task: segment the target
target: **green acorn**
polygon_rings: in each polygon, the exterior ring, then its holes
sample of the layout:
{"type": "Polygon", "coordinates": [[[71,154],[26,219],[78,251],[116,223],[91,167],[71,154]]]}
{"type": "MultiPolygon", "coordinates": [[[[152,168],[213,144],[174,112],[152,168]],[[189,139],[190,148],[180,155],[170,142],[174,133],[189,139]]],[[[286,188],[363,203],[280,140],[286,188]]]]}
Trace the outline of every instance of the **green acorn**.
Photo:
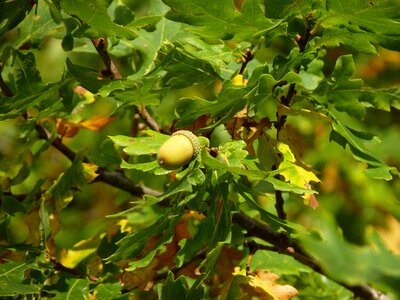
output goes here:
{"type": "Polygon", "coordinates": [[[186,130],[180,130],[172,134],[172,135],[160,148],[157,155],[157,160],[160,166],[168,170],[172,170],[177,169],[185,165],[191,161],[195,157],[200,153],[201,147],[197,137],[191,132],[186,130]]]}
{"type": "Polygon", "coordinates": [[[30,231],[28,227],[25,223],[22,218],[15,216],[10,216],[9,219],[7,226],[7,240],[11,245],[20,244],[24,243],[28,237],[30,231]]]}

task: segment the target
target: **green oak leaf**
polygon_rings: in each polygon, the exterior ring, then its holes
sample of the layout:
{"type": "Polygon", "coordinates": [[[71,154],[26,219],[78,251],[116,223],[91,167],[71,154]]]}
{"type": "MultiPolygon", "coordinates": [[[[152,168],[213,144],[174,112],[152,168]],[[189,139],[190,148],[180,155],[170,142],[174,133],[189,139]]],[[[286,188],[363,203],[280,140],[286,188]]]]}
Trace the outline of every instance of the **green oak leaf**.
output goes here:
{"type": "Polygon", "coordinates": [[[65,13],[78,18],[83,22],[92,27],[96,31],[94,35],[97,37],[100,37],[104,35],[111,36],[117,36],[121,38],[130,39],[134,39],[137,35],[136,31],[132,29],[127,27],[121,26],[113,22],[107,12],[107,9],[105,1],[101,1],[91,0],[88,1],[84,0],[61,0],[61,6],[65,13]]]}
{"type": "Polygon", "coordinates": [[[163,0],[171,9],[165,16],[174,21],[188,24],[194,26],[189,29],[195,33],[204,37],[228,40],[232,39],[241,40],[250,39],[254,37],[263,35],[269,31],[277,28],[280,24],[281,20],[274,21],[266,18],[258,0],[250,0],[244,1],[240,11],[235,6],[232,0],[195,0],[191,1],[179,0],[163,0]]]}
{"type": "Polygon", "coordinates": [[[364,1],[330,0],[326,0],[325,5],[325,11],[319,10],[320,16],[315,27],[316,29],[323,28],[322,35],[317,41],[315,45],[323,45],[329,47],[336,47],[342,44],[358,51],[363,51],[369,53],[376,53],[375,44],[379,45],[392,50],[400,50],[400,15],[399,4],[398,0],[364,1]]]}
{"type": "Polygon", "coordinates": [[[313,97],[323,104],[327,105],[328,103],[332,103],[337,110],[346,112],[350,115],[360,119],[364,118],[365,112],[365,106],[358,100],[361,95],[361,89],[364,82],[360,79],[352,79],[351,77],[354,72],[355,67],[352,55],[344,55],[339,57],[336,63],[332,76],[332,81],[323,81],[313,93],[313,97]]]}

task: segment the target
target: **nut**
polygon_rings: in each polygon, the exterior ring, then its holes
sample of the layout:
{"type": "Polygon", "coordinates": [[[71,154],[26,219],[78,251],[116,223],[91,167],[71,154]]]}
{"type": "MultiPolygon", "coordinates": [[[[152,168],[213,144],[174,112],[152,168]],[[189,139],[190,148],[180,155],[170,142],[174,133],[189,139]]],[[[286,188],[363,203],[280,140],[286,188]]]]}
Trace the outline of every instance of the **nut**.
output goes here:
{"type": "Polygon", "coordinates": [[[185,165],[190,162],[193,158],[199,154],[200,150],[200,144],[196,136],[192,132],[185,130],[181,130],[174,133],[160,148],[157,155],[157,160],[160,166],[168,170],[172,170],[177,169],[185,165]]]}

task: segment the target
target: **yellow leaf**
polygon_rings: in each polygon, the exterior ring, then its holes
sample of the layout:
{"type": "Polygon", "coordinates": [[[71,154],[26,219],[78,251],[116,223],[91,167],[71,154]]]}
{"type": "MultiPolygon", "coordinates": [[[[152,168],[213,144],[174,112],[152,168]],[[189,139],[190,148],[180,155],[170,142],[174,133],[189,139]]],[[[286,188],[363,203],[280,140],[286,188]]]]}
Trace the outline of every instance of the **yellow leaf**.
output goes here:
{"type": "Polygon", "coordinates": [[[57,125],[57,133],[61,135],[63,137],[67,137],[69,138],[73,137],[78,133],[80,126],[79,124],[72,122],[71,121],[59,118],[56,119],[57,125]]]}
{"type": "Polygon", "coordinates": [[[279,169],[283,169],[281,173],[287,180],[296,185],[302,187],[308,187],[309,182],[313,181],[314,182],[320,182],[317,176],[312,172],[307,170],[300,166],[296,164],[296,160],[294,155],[288,145],[283,143],[278,143],[278,149],[282,154],[284,159],[281,163],[279,169]]]}
{"type": "Polygon", "coordinates": [[[64,266],[72,269],[76,267],[79,263],[90,255],[96,252],[98,246],[98,242],[95,240],[88,239],[90,240],[82,240],[75,244],[72,249],[64,250],[62,252],[60,256],[60,263],[64,266]]]}
{"type": "Polygon", "coordinates": [[[81,86],[76,86],[73,91],[81,97],[81,99],[80,103],[85,103],[89,104],[94,102],[95,101],[95,97],[94,94],[87,90],[81,86]]]}
{"type": "Polygon", "coordinates": [[[61,257],[60,262],[65,267],[73,269],[74,268],[84,259],[96,251],[96,248],[88,248],[90,249],[72,250],[74,249],[67,250],[63,253],[61,257]]]}
{"type": "Polygon", "coordinates": [[[232,79],[232,81],[234,85],[245,86],[247,85],[248,80],[244,79],[244,78],[242,74],[239,74],[235,75],[232,79]]]}
{"type": "Polygon", "coordinates": [[[81,127],[94,131],[97,131],[109,123],[113,120],[113,118],[107,117],[105,117],[98,115],[84,121],[81,121],[80,124],[81,127]]]}
{"type": "Polygon", "coordinates": [[[256,289],[260,295],[261,299],[263,295],[272,297],[272,299],[277,300],[287,300],[294,296],[296,296],[298,293],[297,289],[289,285],[280,285],[275,282],[279,279],[279,276],[273,273],[264,271],[259,269],[255,269],[254,275],[247,276],[250,278],[249,285],[256,289]]]}
{"type": "Polygon", "coordinates": [[[89,182],[93,181],[99,174],[95,172],[97,171],[99,167],[97,165],[90,163],[82,163],[83,167],[83,172],[85,179],[89,182]]]}

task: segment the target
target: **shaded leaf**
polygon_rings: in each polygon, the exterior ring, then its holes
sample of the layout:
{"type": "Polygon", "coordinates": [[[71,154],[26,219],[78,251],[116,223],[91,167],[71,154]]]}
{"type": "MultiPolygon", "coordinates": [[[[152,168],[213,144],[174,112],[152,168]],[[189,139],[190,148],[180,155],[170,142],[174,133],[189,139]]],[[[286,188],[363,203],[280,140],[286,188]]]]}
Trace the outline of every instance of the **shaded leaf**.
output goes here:
{"type": "Polygon", "coordinates": [[[171,300],[180,299],[185,299],[187,289],[186,285],[186,281],[184,277],[180,277],[175,280],[174,281],[174,276],[172,272],[168,272],[167,278],[164,284],[158,288],[158,295],[159,299],[171,300]]]}
{"type": "Polygon", "coordinates": [[[357,285],[367,282],[379,289],[389,291],[396,297],[400,296],[398,285],[400,278],[398,271],[400,267],[400,258],[383,247],[379,238],[375,235],[371,236],[373,244],[373,248],[367,246],[363,247],[356,246],[345,241],[343,237],[337,229],[331,215],[320,212],[319,217],[314,219],[316,228],[318,231],[320,238],[318,238],[314,235],[301,235],[302,244],[311,257],[315,257],[324,270],[330,277],[339,282],[344,282],[350,285],[357,285]]]}
{"type": "Polygon", "coordinates": [[[10,30],[17,26],[20,22],[24,20],[25,16],[33,7],[32,2],[28,1],[10,0],[12,1],[2,1],[0,4],[0,36],[2,36],[5,32],[10,30]]]}
{"type": "Polygon", "coordinates": [[[66,281],[68,285],[68,290],[62,292],[58,291],[53,299],[58,300],[81,300],[79,299],[85,300],[88,295],[89,289],[89,282],[87,279],[71,278],[67,278],[66,281]]]}
{"type": "Polygon", "coordinates": [[[162,54],[166,56],[158,67],[162,70],[167,72],[163,78],[166,84],[175,88],[182,88],[190,86],[196,83],[209,83],[220,77],[213,65],[208,61],[204,59],[196,57],[189,53],[178,44],[163,48],[162,54]]]}
{"type": "Polygon", "coordinates": [[[73,190],[77,188],[81,185],[86,182],[86,179],[83,172],[83,166],[82,164],[83,154],[79,152],[76,156],[70,167],[62,174],[59,177],[48,191],[57,201],[56,205],[58,209],[62,209],[72,200],[73,190]]]}
{"type": "Polygon", "coordinates": [[[352,55],[345,55],[338,58],[332,76],[333,82],[323,81],[314,92],[313,95],[320,103],[325,104],[332,103],[337,110],[346,112],[350,115],[360,119],[364,118],[365,112],[365,106],[358,100],[361,95],[361,88],[363,84],[362,79],[350,79],[354,71],[355,67],[352,55]]]}
{"type": "Polygon", "coordinates": [[[141,52],[144,57],[144,59],[138,70],[134,74],[129,76],[129,79],[135,80],[141,78],[151,72],[155,68],[155,64],[159,55],[159,52],[164,43],[168,41],[173,40],[174,36],[178,34],[181,30],[181,24],[169,21],[165,19],[161,19],[161,21],[156,24],[156,30],[151,32],[144,30],[143,29],[139,31],[139,35],[136,39],[129,43],[132,47],[134,49],[141,52]]]}
{"type": "Polygon", "coordinates": [[[217,99],[213,101],[209,101],[199,98],[184,98],[179,100],[176,110],[180,118],[176,126],[183,126],[191,124],[199,117],[205,115],[209,115],[213,117],[224,117],[224,119],[228,119],[233,116],[245,106],[246,102],[244,98],[248,91],[240,86],[234,85],[230,80],[225,82],[221,91],[217,99]]]}
{"type": "Polygon", "coordinates": [[[99,72],[82,66],[73,64],[71,60],[67,57],[66,64],[69,71],[74,77],[76,80],[80,82],[82,86],[88,90],[93,93],[95,93],[104,85],[108,83],[107,81],[99,80],[99,72]]]}
{"type": "Polygon", "coordinates": [[[0,296],[6,297],[39,293],[40,289],[40,285],[30,283],[25,280],[26,279],[25,270],[32,268],[36,268],[36,265],[32,262],[23,262],[25,263],[17,262],[7,262],[0,265],[0,296]]]}
{"type": "Polygon", "coordinates": [[[366,174],[372,176],[372,178],[391,180],[392,178],[391,172],[396,173],[396,168],[387,166],[386,163],[381,160],[368,150],[365,148],[364,143],[372,138],[371,135],[365,134],[361,132],[353,130],[353,129],[345,125],[345,122],[342,122],[340,114],[331,109],[329,112],[334,119],[334,123],[332,123],[332,131],[330,136],[330,140],[336,142],[344,148],[348,145],[355,159],[367,163],[370,169],[366,174]]]}
{"type": "Polygon", "coordinates": [[[386,48],[393,50],[400,50],[399,44],[400,38],[400,21],[399,23],[400,14],[397,0],[369,1],[361,1],[351,2],[344,0],[327,0],[325,6],[326,11],[322,11],[321,19],[318,25],[324,28],[322,38],[317,41],[317,44],[331,47],[335,47],[343,44],[358,51],[363,51],[369,53],[376,53],[374,44],[378,44],[386,48]]]}

